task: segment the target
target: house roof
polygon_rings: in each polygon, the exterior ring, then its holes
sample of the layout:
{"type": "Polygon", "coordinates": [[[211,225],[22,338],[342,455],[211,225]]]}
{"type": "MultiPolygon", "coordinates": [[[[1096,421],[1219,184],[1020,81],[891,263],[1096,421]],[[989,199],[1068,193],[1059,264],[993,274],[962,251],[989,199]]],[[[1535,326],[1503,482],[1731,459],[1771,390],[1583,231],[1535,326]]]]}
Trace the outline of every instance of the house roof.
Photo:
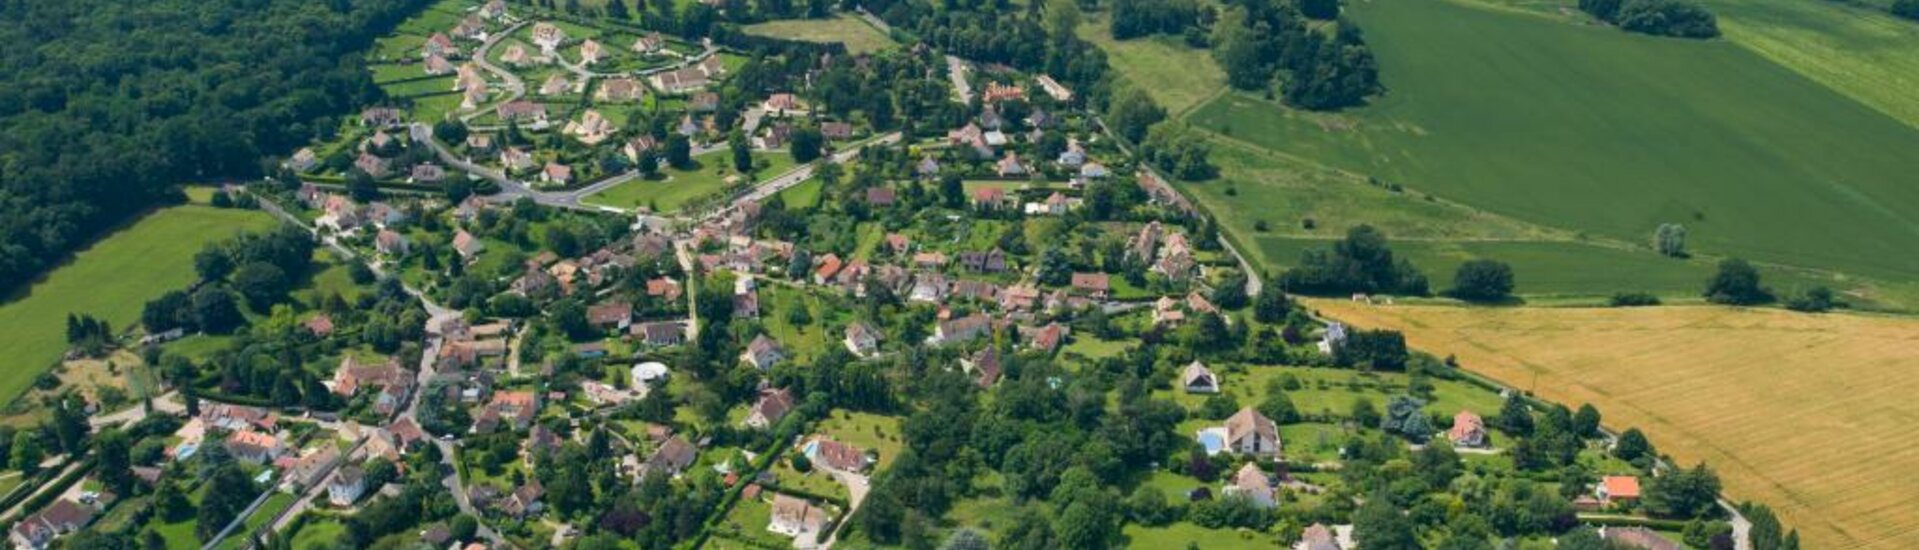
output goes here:
{"type": "Polygon", "coordinates": [[[1277,425],[1270,419],[1264,416],[1252,407],[1245,407],[1226,420],[1225,424],[1228,434],[1228,441],[1233,442],[1249,435],[1258,434],[1274,441],[1278,440],[1277,425]]]}
{"type": "Polygon", "coordinates": [[[753,406],[753,412],[770,423],[779,421],[794,405],[794,398],[790,390],[783,388],[764,390],[759,399],[753,406]]]}
{"type": "Polygon", "coordinates": [[[1608,498],[1616,499],[1625,498],[1639,498],[1641,494],[1640,482],[1636,476],[1606,476],[1600,481],[1608,498]]]}

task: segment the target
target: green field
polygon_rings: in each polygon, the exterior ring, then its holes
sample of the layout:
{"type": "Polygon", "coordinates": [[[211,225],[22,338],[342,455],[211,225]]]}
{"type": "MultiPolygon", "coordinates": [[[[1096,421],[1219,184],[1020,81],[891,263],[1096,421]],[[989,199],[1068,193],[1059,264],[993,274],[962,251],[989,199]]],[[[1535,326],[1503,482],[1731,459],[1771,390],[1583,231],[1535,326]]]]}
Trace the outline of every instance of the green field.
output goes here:
{"type": "Polygon", "coordinates": [[[775,21],[750,25],[742,29],[748,34],[808,42],[844,44],[848,52],[854,55],[880,51],[897,47],[897,43],[877,29],[849,14],[830,19],[808,19],[775,21]]]}
{"type": "Polygon", "coordinates": [[[184,287],[194,280],[193,257],[205,244],[228,238],[243,230],[264,230],[273,227],[273,219],[261,211],[224,209],[188,205],[162,209],[103,239],[42,280],[0,306],[0,325],[9,329],[0,333],[0,357],[8,358],[7,376],[0,378],[0,396],[10,399],[24,391],[40,373],[53,364],[64,350],[64,321],[67,313],[87,313],[107,321],[114,329],[124,329],[136,324],[144,303],[168,291],[184,287]]]}
{"type": "Polygon", "coordinates": [[[1160,36],[1122,41],[1113,40],[1108,22],[1082,24],[1076,34],[1107,52],[1110,64],[1122,76],[1145,91],[1154,101],[1170,113],[1183,113],[1213,97],[1226,88],[1226,76],[1206,50],[1189,47],[1176,37],[1160,36]]]}
{"type": "MultiPolygon", "coordinates": [[[[1919,188],[1909,184],[1919,169],[1919,132],[1731,42],[1653,39],[1602,27],[1576,26],[1530,14],[1440,2],[1383,0],[1351,6],[1379,57],[1387,93],[1376,104],[1344,115],[1301,115],[1250,95],[1227,95],[1196,110],[1189,121],[1248,143],[1319,162],[1519,220],[1623,243],[1642,244],[1660,222],[1685,222],[1695,251],[1905,281],[1919,273],[1919,256],[1910,253],[1919,235],[1919,188]]],[[[1229,226],[1247,236],[1244,220],[1274,207],[1263,201],[1235,201],[1258,212],[1239,212],[1242,223],[1229,226]]]]}
{"type": "MultiPolygon", "coordinates": [[[[666,177],[656,180],[637,179],[616,186],[586,199],[587,203],[622,208],[645,208],[656,207],[662,212],[674,212],[690,202],[711,196],[726,188],[727,178],[737,175],[730,163],[730,153],[722,150],[695,157],[696,169],[684,171],[670,168],[661,171],[666,177]]],[[[773,177],[791,170],[794,165],[792,155],[782,152],[755,152],[756,162],[765,162],[766,166],[757,170],[757,176],[761,179],[773,177]]]]}

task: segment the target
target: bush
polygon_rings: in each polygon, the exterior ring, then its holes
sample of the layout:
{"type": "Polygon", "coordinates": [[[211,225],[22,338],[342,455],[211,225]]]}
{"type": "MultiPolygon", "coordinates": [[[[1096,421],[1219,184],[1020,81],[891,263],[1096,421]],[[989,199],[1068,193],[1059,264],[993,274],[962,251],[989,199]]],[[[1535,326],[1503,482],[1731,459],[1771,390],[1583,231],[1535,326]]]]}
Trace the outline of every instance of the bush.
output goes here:
{"type": "Polygon", "coordinates": [[[1609,300],[1610,307],[1629,307],[1652,306],[1660,305],[1661,301],[1658,297],[1646,292],[1622,292],[1613,295],[1609,300]]]}
{"type": "Polygon", "coordinates": [[[1514,286],[1512,269],[1508,264],[1488,259],[1478,259],[1463,263],[1455,274],[1455,285],[1450,294],[1459,299],[1478,302],[1491,302],[1509,299],[1514,286]]]}
{"type": "Polygon", "coordinates": [[[1580,9],[1603,21],[1613,24],[1626,31],[1650,35],[1686,38],[1711,38],[1719,35],[1715,16],[1699,5],[1688,1],[1677,0],[1582,0],[1578,3],[1580,9]]]}

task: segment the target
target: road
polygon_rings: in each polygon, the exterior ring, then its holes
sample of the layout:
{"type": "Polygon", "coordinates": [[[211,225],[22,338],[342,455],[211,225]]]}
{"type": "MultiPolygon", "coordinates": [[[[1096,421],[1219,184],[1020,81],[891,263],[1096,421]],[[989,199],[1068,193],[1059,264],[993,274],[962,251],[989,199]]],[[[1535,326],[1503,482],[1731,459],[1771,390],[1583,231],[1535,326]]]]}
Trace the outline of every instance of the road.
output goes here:
{"type": "Polygon", "coordinates": [[[525,96],[526,88],[524,81],[517,74],[492,64],[489,58],[489,52],[499,42],[528,23],[522,21],[488,38],[472,56],[472,60],[483,69],[500,77],[506,84],[505,86],[509,93],[506,97],[489,105],[476,109],[474,112],[459,116],[462,122],[468,122],[491,111],[493,106],[512,102],[525,96]]]}
{"type": "MultiPolygon", "coordinates": [[[[448,320],[461,318],[462,312],[440,306],[417,288],[403,284],[403,289],[420,301],[430,317],[426,328],[427,338],[418,368],[415,394],[395,420],[406,419],[418,423],[417,412],[420,401],[419,395],[437,372],[435,361],[444,339],[439,328],[448,320]]],[[[455,463],[454,443],[436,438],[430,438],[431,443],[439,448],[446,477],[441,482],[453,495],[461,512],[479,518],[484,517],[471,503],[455,463]]],[[[308,225],[282,208],[270,198],[255,194],[257,202],[267,211],[314,234],[346,259],[364,261],[375,273],[385,276],[379,265],[364,259],[330,235],[321,237],[316,228],[308,225]]],[[[500,534],[482,522],[477,534],[496,546],[507,544],[500,534]]]]}
{"type": "MultiPolygon", "coordinates": [[[[96,431],[109,426],[120,425],[130,425],[145,419],[149,413],[145,405],[141,404],[117,412],[90,417],[89,422],[92,428],[96,431]]],[[[179,415],[184,414],[185,407],[178,399],[177,392],[170,391],[152,399],[152,406],[155,411],[167,414],[179,415]]]]}
{"type": "MultiPolygon", "coordinates": [[[[1258,296],[1263,287],[1262,276],[1231,241],[1223,233],[1217,238],[1223,248],[1234,257],[1241,270],[1246,276],[1246,292],[1248,296],[1258,296]]],[[[1093,115],[1092,119],[1094,123],[1108,139],[1116,143],[1127,156],[1139,158],[1133,154],[1132,145],[1110,129],[1100,116],[1093,115]]],[[[1148,171],[1163,182],[1174,182],[1149,164],[1141,162],[1141,169],[1148,171]]]]}
{"type": "Polygon", "coordinates": [[[973,97],[973,92],[967,76],[969,70],[966,62],[959,57],[948,55],[945,57],[948,67],[948,76],[954,90],[956,101],[963,104],[970,104],[973,97]]]}
{"type": "MultiPolygon", "coordinates": [[[[784,190],[804,182],[812,177],[816,165],[811,163],[798,166],[787,172],[762,182],[751,190],[736,197],[721,208],[708,211],[694,218],[702,221],[708,221],[720,218],[747,203],[763,201],[784,190]]],[[[844,163],[858,156],[864,148],[871,145],[896,143],[902,139],[901,132],[893,132],[852,146],[844,150],[836,152],[827,159],[834,163],[844,163]]]]}

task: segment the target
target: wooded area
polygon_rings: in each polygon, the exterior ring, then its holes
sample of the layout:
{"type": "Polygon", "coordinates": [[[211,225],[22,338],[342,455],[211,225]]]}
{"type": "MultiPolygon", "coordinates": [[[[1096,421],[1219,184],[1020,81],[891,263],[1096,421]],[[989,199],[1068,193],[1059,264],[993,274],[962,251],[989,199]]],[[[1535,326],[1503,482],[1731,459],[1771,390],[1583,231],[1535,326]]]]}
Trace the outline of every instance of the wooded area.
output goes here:
{"type": "Polygon", "coordinates": [[[50,1],[0,0],[0,65],[9,68],[0,72],[0,288],[14,289],[107,229],[177,194],[178,183],[252,177],[262,173],[262,156],[281,154],[334,130],[335,117],[380,95],[357,52],[424,5],[425,1],[157,0],[134,3],[93,0],[50,1]]]}

